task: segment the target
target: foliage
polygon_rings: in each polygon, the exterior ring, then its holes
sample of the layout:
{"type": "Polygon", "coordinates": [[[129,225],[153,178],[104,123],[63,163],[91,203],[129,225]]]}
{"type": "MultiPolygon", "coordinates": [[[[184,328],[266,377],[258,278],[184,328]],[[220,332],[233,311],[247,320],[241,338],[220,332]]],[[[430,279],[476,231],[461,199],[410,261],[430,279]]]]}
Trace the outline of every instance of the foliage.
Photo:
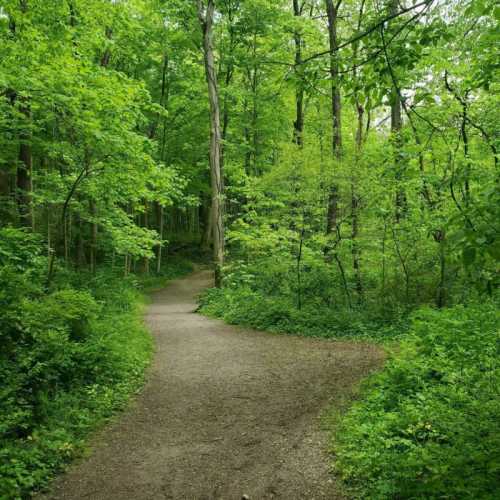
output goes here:
{"type": "MultiPolygon", "coordinates": [[[[471,304],[494,300],[499,286],[500,229],[498,155],[498,25],[500,12],[496,0],[320,0],[214,0],[213,44],[221,130],[221,165],[227,261],[222,289],[209,291],[202,300],[202,311],[231,322],[271,330],[327,337],[358,337],[382,340],[401,338],[409,328],[408,316],[422,307],[435,306],[439,311],[427,313],[401,351],[406,363],[417,365],[437,356],[418,348],[414,333],[433,317],[443,336],[418,331],[445,352],[454,352],[444,332],[452,311],[464,318],[476,309],[478,324],[490,317],[487,306],[475,308],[471,304]]],[[[6,437],[2,474],[7,475],[12,496],[29,490],[66,459],[90,423],[90,410],[104,417],[139,380],[129,368],[135,362],[140,373],[147,356],[147,339],[134,319],[137,287],[158,285],[175,270],[188,270],[185,261],[171,262],[174,250],[208,255],[213,239],[209,158],[209,107],[196,2],[185,0],[69,0],[65,1],[3,0],[0,11],[0,374],[9,382],[0,391],[5,410],[0,426],[6,437]],[[132,320],[129,342],[118,342],[118,326],[132,320]],[[68,425],[55,428],[58,417],[68,425]]],[[[476,380],[465,372],[462,387],[471,407],[476,380]]],[[[435,397],[432,407],[446,419],[454,413],[435,397]]],[[[471,360],[480,355],[488,340],[468,345],[471,360]]],[[[438,385],[443,400],[457,397],[451,384],[438,385]]],[[[442,466],[454,471],[458,462],[443,460],[442,466]]],[[[408,481],[417,481],[416,469],[408,469],[408,481]]],[[[431,453],[444,453],[446,442],[431,453]]]]}
{"type": "Polygon", "coordinates": [[[381,373],[373,376],[365,386],[362,399],[350,410],[337,431],[333,449],[336,457],[336,469],[352,488],[357,497],[376,499],[405,498],[442,498],[493,499],[498,491],[500,467],[500,402],[500,367],[499,362],[500,336],[498,307],[493,303],[487,302],[481,305],[457,306],[446,311],[423,309],[414,315],[411,331],[381,373]]]}
{"type": "MultiPolygon", "coordinates": [[[[141,386],[143,374],[151,356],[152,341],[142,322],[142,281],[131,274],[127,279],[108,269],[101,270],[94,276],[69,271],[60,274],[49,293],[44,290],[46,259],[39,255],[39,244],[36,237],[19,230],[3,229],[0,233],[0,341],[2,348],[0,355],[0,376],[5,383],[0,387],[0,404],[2,408],[0,422],[0,499],[22,498],[33,490],[44,486],[52,476],[82,449],[86,435],[106,418],[125,405],[130,395],[141,386]]],[[[191,269],[185,261],[174,262],[164,267],[164,275],[155,279],[159,284],[191,269]]]]}
{"type": "Polygon", "coordinates": [[[331,302],[340,284],[332,274],[325,274],[323,266],[313,262],[304,264],[308,268],[303,278],[301,295],[303,304],[299,310],[297,303],[297,288],[295,284],[295,271],[293,262],[288,263],[283,260],[279,262],[270,259],[259,269],[241,264],[234,266],[232,272],[226,272],[225,285],[222,289],[209,289],[200,298],[200,311],[210,316],[221,318],[230,323],[248,326],[263,330],[327,338],[361,338],[382,341],[394,340],[402,336],[407,328],[407,312],[403,309],[398,309],[397,304],[381,310],[375,306],[370,307],[354,305],[352,309],[347,309],[342,298],[340,303],[331,302]]]}

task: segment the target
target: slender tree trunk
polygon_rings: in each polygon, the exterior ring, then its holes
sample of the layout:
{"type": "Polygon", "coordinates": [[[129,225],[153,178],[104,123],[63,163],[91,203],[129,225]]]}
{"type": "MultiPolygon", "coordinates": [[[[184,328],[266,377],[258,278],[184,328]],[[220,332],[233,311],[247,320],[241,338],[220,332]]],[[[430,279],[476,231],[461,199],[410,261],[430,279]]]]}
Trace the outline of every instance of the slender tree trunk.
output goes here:
{"type": "Polygon", "coordinates": [[[461,134],[463,142],[463,146],[464,158],[466,163],[464,173],[464,194],[463,198],[465,207],[468,207],[470,203],[470,166],[469,147],[469,143],[467,131],[467,94],[462,102],[462,111],[461,134]]]}
{"type": "MultiPolygon", "coordinates": [[[[335,4],[332,0],[325,0],[328,23],[330,58],[331,100],[332,140],[332,155],[338,164],[342,158],[341,104],[341,98],[338,77],[339,77],[338,48],[338,38],[337,34],[338,20],[338,11],[341,4],[342,0],[337,0],[335,4]]],[[[341,241],[340,229],[338,223],[339,188],[334,178],[331,184],[328,195],[327,219],[326,224],[326,234],[336,234],[336,241],[332,252],[333,258],[337,263],[349,308],[351,307],[351,301],[350,294],[344,267],[336,249],[341,241]]],[[[327,254],[329,250],[328,246],[325,250],[327,254]]]]}
{"type": "Polygon", "coordinates": [[[212,228],[212,222],[213,218],[211,212],[211,205],[210,200],[206,200],[204,199],[200,207],[200,218],[202,222],[202,227],[201,246],[202,250],[207,251],[210,249],[212,242],[212,237],[213,233],[212,228]]]}
{"type": "Polygon", "coordinates": [[[67,217],[64,221],[63,230],[64,252],[64,258],[66,266],[68,266],[69,262],[69,228],[71,224],[71,220],[67,217]]]}
{"type": "MultiPolygon", "coordinates": [[[[342,155],[341,111],[341,99],[338,79],[339,73],[339,69],[337,53],[338,41],[337,34],[338,12],[341,2],[340,0],[336,4],[331,0],[325,0],[328,22],[328,27],[330,54],[331,101],[332,131],[332,152],[335,159],[340,162],[342,155]]],[[[337,183],[334,180],[331,185],[328,200],[327,220],[326,229],[327,234],[335,233],[337,228],[338,220],[338,205],[339,191],[337,183]]]]}
{"type": "MultiPolygon", "coordinates": [[[[90,270],[93,275],[96,272],[97,256],[98,225],[95,219],[97,215],[97,210],[95,200],[89,200],[89,211],[92,218],[92,221],[90,225],[90,233],[89,258],[90,270]]],[[[100,64],[104,69],[110,64],[111,52],[109,48],[106,48],[101,58],[100,64]]],[[[107,27],[105,33],[107,39],[111,40],[113,32],[111,28],[107,27]]]]}
{"type": "MultiPolygon", "coordinates": [[[[111,52],[109,48],[106,48],[101,58],[101,59],[100,63],[102,67],[107,67],[109,64],[111,57],[111,52]]],[[[113,33],[112,29],[110,27],[106,27],[105,34],[107,39],[110,40],[112,39],[113,33]]]]}
{"type": "Polygon", "coordinates": [[[222,129],[221,135],[222,139],[221,150],[221,161],[220,159],[222,173],[223,169],[225,156],[225,142],[227,138],[230,117],[229,114],[229,106],[230,102],[229,95],[229,87],[233,78],[234,70],[233,54],[235,46],[235,33],[233,24],[234,22],[234,14],[232,4],[230,4],[228,14],[229,30],[229,48],[228,52],[229,60],[227,64],[224,81],[225,85],[223,98],[222,129]]]}
{"type": "Polygon", "coordinates": [[[51,213],[50,206],[47,202],[46,209],[46,220],[47,248],[47,257],[50,262],[50,256],[52,251],[51,244],[52,244],[51,237],[51,213]]]}
{"type": "Polygon", "coordinates": [[[409,303],[410,283],[410,274],[406,260],[401,251],[399,241],[397,237],[395,227],[392,228],[393,239],[397,256],[400,262],[403,271],[405,282],[405,299],[407,304],[409,303]]]}
{"type": "MultiPolygon", "coordinates": [[[[360,100],[359,92],[356,91],[354,96],[357,115],[357,126],[355,138],[355,159],[351,175],[351,239],[352,243],[351,248],[352,257],[358,301],[361,303],[363,296],[363,289],[361,271],[361,252],[358,241],[359,231],[359,203],[358,184],[359,172],[362,156],[362,151],[364,140],[363,133],[364,129],[368,134],[369,120],[369,113],[368,116],[366,130],[364,124],[364,116],[365,110],[360,100]]],[[[355,43],[353,49],[353,62],[355,66],[353,73],[354,85],[359,86],[358,75],[356,67],[358,63],[358,44],[355,43]]],[[[357,31],[360,31],[362,23],[365,4],[365,0],[362,0],[359,7],[357,31]]]]}
{"type": "MultiPolygon", "coordinates": [[[[169,99],[170,89],[170,85],[168,79],[167,79],[169,67],[169,58],[167,53],[164,54],[162,69],[162,78],[160,99],[159,103],[162,108],[166,109],[169,99]]],[[[160,114],[157,114],[156,117],[152,123],[149,133],[149,138],[154,138],[156,134],[160,120],[160,114]]],[[[164,138],[161,144],[161,153],[164,149],[164,138]]],[[[159,156],[162,161],[164,159],[162,155],[159,156]]]]}
{"type": "MultiPolygon", "coordinates": [[[[149,229],[149,205],[147,201],[145,203],[145,207],[143,217],[143,227],[147,229],[148,227],[149,229]]],[[[144,274],[149,275],[150,271],[150,266],[149,257],[144,257],[143,262],[143,270],[144,274]]]]}
{"type": "Polygon", "coordinates": [[[89,252],[90,270],[93,275],[96,270],[97,250],[98,228],[97,224],[94,219],[97,215],[97,211],[95,202],[91,199],[89,203],[89,208],[90,214],[93,220],[90,225],[90,229],[91,231],[89,252]]]}
{"type": "Polygon", "coordinates": [[[84,226],[79,214],[77,214],[77,221],[76,223],[78,228],[77,249],[77,253],[76,257],[77,267],[80,269],[86,265],[85,246],[84,230],[84,226]]]}
{"type": "Polygon", "coordinates": [[[213,46],[213,23],[215,6],[213,0],[209,0],[205,6],[203,0],[198,0],[198,13],[203,35],[203,48],[210,109],[210,162],[212,197],[213,251],[213,257],[215,268],[215,285],[220,287],[222,269],[224,262],[224,233],[223,210],[223,177],[221,169],[221,133],[219,100],[217,80],[215,69],[213,46]]]}
{"type": "Polygon", "coordinates": [[[28,129],[31,118],[31,112],[27,103],[24,102],[20,110],[26,120],[26,126],[20,131],[19,136],[20,143],[19,150],[19,163],[16,176],[17,198],[20,222],[22,226],[33,229],[34,223],[32,204],[32,162],[31,135],[28,129]]]}
{"type": "Polygon", "coordinates": [[[384,227],[382,235],[381,248],[382,259],[381,274],[381,296],[383,301],[385,301],[387,297],[386,296],[386,250],[387,230],[388,222],[386,217],[384,217],[384,227]]]}
{"type": "MultiPolygon", "coordinates": [[[[358,298],[361,302],[363,291],[361,272],[361,254],[358,241],[359,225],[359,197],[357,191],[357,172],[353,172],[351,179],[351,232],[352,246],[351,248],[356,285],[356,289],[358,298]]],[[[361,161],[361,155],[363,140],[363,123],[364,107],[357,101],[357,120],[356,143],[356,149],[355,168],[357,169],[361,161]]]]}
{"type": "Polygon", "coordinates": [[[296,261],[296,266],[297,288],[297,308],[300,310],[302,307],[302,269],[301,264],[302,260],[303,246],[305,234],[305,223],[304,216],[303,214],[302,227],[299,234],[299,244],[296,261]]]}
{"type": "MultiPolygon", "coordinates": [[[[399,94],[399,90],[393,82],[391,93],[391,128],[394,150],[395,173],[396,185],[395,210],[395,219],[396,223],[400,222],[406,210],[406,194],[402,183],[403,177],[403,163],[401,155],[403,145],[401,132],[402,126],[402,110],[401,97],[399,94]]],[[[390,0],[389,8],[390,10],[389,14],[393,15],[397,13],[399,0],[390,0]]]]}
{"type": "Polygon", "coordinates": [[[225,141],[226,141],[229,124],[229,107],[227,93],[227,89],[230,83],[232,76],[232,70],[228,67],[225,80],[226,86],[226,92],[224,96],[223,109],[223,113],[222,132],[221,137],[222,141],[221,148],[221,157],[220,161],[222,171],[224,166],[225,154],[225,141]]]}
{"type": "MultiPolygon", "coordinates": [[[[252,167],[254,175],[258,175],[260,169],[258,168],[259,150],[259,145],[260,139],[257,121],[259,112],[257,102],[258,101],[257,96],[259,80],[258,69],[257,63],[254,63],[253,67],[251,80],[252,98],[252,153],[252,167]]],[[[257,35],[254,31],[252,50],[253,51],[252,58],[255,62],[257,57],[256,53],[257,49],[257,35]]]]}
{"type": "Polygon", "coordinates": [[[2,199],[2,201],[10,196],[10,177],[9,173],[6,168],[0,167],[0,199],[2,199]]]}
{"type": "MultiPolygon", "coordinates": [[[[304,113],[303,106],[304,96],[304,92],[302,78],[302,35],[297,29],[294,33],[295,55],[295,72],[297,80],[295,96],[296,106],[296,117],[294,121],[294,129],[293,140],[299,147],[303,146],[304,113]]],[[[293,0],[293,11],[295,17],[301,17],[302,13],[302,9],[299,0],[293,0]]]]}
{"type": "Polygon", "coordinates": [[[438,308],[442,308],[446,306],[447,299],[446,278],[447,271],[446,266],[446,253],[445,248],[446,234],[444,229],[439,229],[434,232],[434,240],[438,243],[439,247],[439,251],[440,273],[439,283],[437,288],[436,305],[438,308]]]}
{"type": "Polygon", "coordinates": [[[157,246],[156,253],[156,274],[160,274],[161,270],[162,258],[162,250],[164,231],[164,208],[160,203],[156,203],[157,222],[158,232],[161,243],[157,246]]]}
{"type": "MultiPolygon", "coordinates": [[[[244,141],[246,148],[244,159],[244,170],[247,175],[251,174],[250,170],[251,158],[250,135],[249,127],[247,122],[243,129],[243,133],[244,141]]],[[[249,110],[248,101],[245,96],[243,104],[243,108],[245,117],[249,116],[249,110]]]]}

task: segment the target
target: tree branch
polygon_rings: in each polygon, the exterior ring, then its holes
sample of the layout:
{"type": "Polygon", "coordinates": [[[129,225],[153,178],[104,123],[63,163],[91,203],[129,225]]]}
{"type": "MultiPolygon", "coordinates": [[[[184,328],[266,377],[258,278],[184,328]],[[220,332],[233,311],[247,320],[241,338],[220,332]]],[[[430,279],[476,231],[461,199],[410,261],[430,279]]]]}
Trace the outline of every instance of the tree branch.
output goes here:
{"type": "Polygon", "coordinates": [[[396,13],[387,16],[381,20],[374,24],[364,31],[354,36],[348,40],[336,46],[333,50],[329,50],[314,54],[303,60],[302,65],[317,58],[336,52],[345,47],[367,36],[389,21],[423,6],[429,7],[435,0],[425,0],[408,8],[406,8],[401,10],[396,13]]]}

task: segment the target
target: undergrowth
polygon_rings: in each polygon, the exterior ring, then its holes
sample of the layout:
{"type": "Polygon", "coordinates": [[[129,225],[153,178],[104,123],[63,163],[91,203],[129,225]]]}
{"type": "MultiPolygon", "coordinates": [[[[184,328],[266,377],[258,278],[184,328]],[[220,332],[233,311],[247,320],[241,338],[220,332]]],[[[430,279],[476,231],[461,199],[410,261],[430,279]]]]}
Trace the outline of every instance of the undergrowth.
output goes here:
{"type": "Polygon", "coordinates": [[[60,269],[50,290],[45,289],[44,281],[47,260],[39,254],[40,245],[36,237],[13,230],[3,230],[0,240],[0,376],[0,500],[28,498],[33,491],[44,488],[56,472],[82,451],[87,436],[104,421],[125,406],[130,396],[141,387],[145,370],[152,355],[152,338],[143,323],[144,287],[162,284],[168,279],[187,272],[191,268],[186,262],[177,260],[167,263],[163,276],[142,280],[132,274],[126,278],[108,269],[99,270],[95,275],[60,269]]]}
{"type": "Polygon", "coordinates": [[[368,303],[347,308],[337,299],[328,303],[324,299],[330,291],[321,285],[321,274],[303,286],[302,306],[298,307],[296,291],[268,267],[231,274],[223,288],[208,290],[201,299],[201,312],[230,322],[263,330],[329,338],[352,338],[381,342],[394,349],[383,369],[368,379],[359,389],[358,400],[346,414],[347,403],[331,409],[325,420],[333,438],[332,453],[336,473],[343,481],[350,497],[374,500],[419,499],[495,500],[500,490],[500,337],[498,305],[492,298],[438,310],[416,304],[412,309],[387,308],[368,303]]]}
{"type": "Polygon", "coordinates": [[[409,326],[407,315],[402,311],[388,315],[383,313],[354,305],[351,309],[330,307],[316,303],[305,304],[299,309],[291,296],[266,295],[247,286],[208,289],[200,299],[200,311],[208,316],[220,318],[231,324],[236,324],[273,332],[297,334],[305,336],[328,338],[345,338],[384,341],[392,341],[402,336],[409,326]]]}
{"type": "Polygon", "coordinates": [[[354,497],[377,500],[396,499],[495,499],[500,489],[500,341],[498,308],[490,302],[481,305],[459,306],[443,311],[425,309],[416,313],[408,336],[380,373],[374,375],[365,383],[359,400],[336,427],[333,448],[337,473],[345,481],[354,497]]]}

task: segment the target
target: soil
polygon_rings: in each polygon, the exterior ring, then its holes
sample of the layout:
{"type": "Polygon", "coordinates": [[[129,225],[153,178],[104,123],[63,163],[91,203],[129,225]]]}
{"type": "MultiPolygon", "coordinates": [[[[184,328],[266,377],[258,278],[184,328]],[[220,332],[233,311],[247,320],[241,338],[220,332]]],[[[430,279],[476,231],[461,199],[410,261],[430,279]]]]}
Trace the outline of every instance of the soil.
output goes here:
{"type": "Polygon", "coordinates": [[[310,500],[343,498],[330,471],[327,434],[321,427],[320,415],[326,407],[347,400],[359,380],[381,364],[384,355],[380,349],[367,343],[334,341],[265,333],[228,325],[196,313],[196,296],[213,282],[209,271],[198,271],[187,277],[174,281],[166,289],[153,293],[146,319],[156,342],[156,353],[143,390],[126,411],[94,437],[90,455],[76,462],[54,482],[50,493],[40,497],[45,499],[140,500],[210,500],[269,499],[310,500]]]}

